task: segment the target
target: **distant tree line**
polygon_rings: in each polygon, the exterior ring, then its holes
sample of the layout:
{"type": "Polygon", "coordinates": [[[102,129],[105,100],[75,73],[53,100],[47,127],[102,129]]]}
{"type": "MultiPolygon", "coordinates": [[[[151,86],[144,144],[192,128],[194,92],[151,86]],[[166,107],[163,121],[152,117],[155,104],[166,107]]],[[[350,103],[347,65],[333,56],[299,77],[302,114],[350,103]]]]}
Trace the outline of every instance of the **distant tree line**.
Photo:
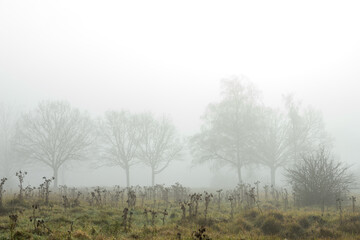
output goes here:
{"type": "MultiPolygon", "coordinates": [[[[152,179],[152,185],[155,185],[155,175],[163,171],[174,160],[180,159],[183,148],[183,143],[170,119],[165,117],[157,120],[151,113],[135,114],[124,111],[108,111],[103,118],[96,121],[90,118],[88,114],[70,106],[68,102],[56,101],[43,101],[32,111],[23,114],[15,121],[10,120],[11,115],[8,109],[2,108],[0,118],[1,133],[0,158],[2,166],[12,166],[14,162],[27,163],[40,163],[52,169],[54,178],[54,185],[58,187],[58,170],[67,162],[73,161],[101,159],[106,165],[119,166],[125,170],[126,176],[126,185],[130,187],[130,166],[142,162],[151,169],[152,179]]],[[[4,176],[9,176],[10,168],[2,168],[4,176]]]]}
{"type": "Polygon", "coordinates": [[[199,132],[190,137],[186,144],[181,138],[171,120],[166,117],[156,118],[152,113],[141,113],[137,114],[126,111],[107,111],[101,119],[92,119],[89,114],[73,107],[69,103],[60,101],[41,101],[36,108],[26,113],[19,114],[4,105],[0,105],[0,160],[2,176],[8,176],[14,165],[20,158],[24,162],[41,163],[53,170],[54,184],[58,186],[58,171],[66,162],[99,159],[109,166],[119,166],[125,171],[126,179],[126,185],[130,187],[130,170],[133,165],[143,163],[151,169],[151,184],[155,185],[155,176],[163,171],[170,165],[172,161],[181,159],[186,145],[190,149],[195,163],[211,162],[218,166],[229,166],[235,170],[238,176],[238,183],[242,182],[242,169],[249,165],[262,165],[269,168],[271,177],[271,184],[275,185],[276,171],[281,167],[299,162],[305,153],[313,152],[321,146],[331,149],[331,141],[325,130],[321,113],[309,107],[305,108],[290,95],[283,97],[283,109],[275,109],[265,105],[262,100],[261,93],[257,88],[245,79],[237,77],[221,81],[221,101],[209,104],[202,116],[202,124],[199,132]]]}
{"type": "Polygon", "coordinates": [[[320,146],[331,148],[331,141],[324,128],[321,113],[311,108],[302,108],[300,103],[295,101],[292,95],[283,96],[284,108],[280,109],[271,108],[263,104],[260,91],[245,78],[236,78],[221,81],[222,90],[221,94],[222,98],[219,102],[209,104],[202,117],[203,123],[199,132],[190,139],[190,147],[196,163],[212,162],[218,166],[229,166],[237,171],[239,183],[243,182],[242,175],[242,168],[251,164],[266,166],[270,169],[271,183],[275,187],[275,178],[277,169],[286,165],[298,162],[303,154],[314,151],[320,146]]]}

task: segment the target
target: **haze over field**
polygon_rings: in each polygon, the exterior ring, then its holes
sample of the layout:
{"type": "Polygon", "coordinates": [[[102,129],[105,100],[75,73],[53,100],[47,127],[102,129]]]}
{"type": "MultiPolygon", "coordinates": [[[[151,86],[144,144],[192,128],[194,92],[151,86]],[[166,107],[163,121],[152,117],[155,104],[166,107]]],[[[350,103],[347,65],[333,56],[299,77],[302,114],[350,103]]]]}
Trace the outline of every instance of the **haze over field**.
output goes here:
{"type": "MultiPolygon", "coordinates": [[[[168,1],[133,1],[129,2],[109,1],[0,1],[0,102],[13,106],[15,111],[27,112],[35,108],[40,100],[66,100],[74,107],[87,111],[94,117],[100,117],[108,110],[127,110],[137,113],[149,111],[158,116],[166,115],[171,118],[180,135],[188,137],[198,132],[202,123],[200,119],[208,104],[220,101],[220,80],[245,75],[262,93],[264,104],[274,107],[282,107],[282,95],[291,93],[306,106],[310,105],[322,112],[327,132],[334,138],[334,152],[342,161],[353,165],[352,169],[359,174],[360,110],[359,106],[360,54],[360,3],[356,1],[302,1],[298,3],[286,1],[253,1],[249,2],[229,1],[183,1],[175,3],[168,1]]],[[[237,184],[236,173],[224,167],[219,173],[211,170],[208,165],[191,167],[191,154],[186,154],[183,161],[175,161],[163,172],[157,176],[157,182],[171,184],[177,181],[187,186],[200,187],[210,186],[218,179],[233,186],[237,184]]],[[[66,165],[68,172],[59,174],[60,184],[79,185],[84,186],[125,184],[124,171],[120,168],[103,167],[98,169],[85,162],[66,165]]],[[[143,165],[133,167],[131,175],[132,184],[149,185],[150,173],[143,165]]],[[[51,176],[51,171],[46,168],[31,166],[32,181],[43,175],[51,176]]],[[[254,168],[244,170],[244,177],[257,178],[259,173],[254,168]]],[[[264,170],[262,181],[269,181],[268,172],[264,170]]]]}

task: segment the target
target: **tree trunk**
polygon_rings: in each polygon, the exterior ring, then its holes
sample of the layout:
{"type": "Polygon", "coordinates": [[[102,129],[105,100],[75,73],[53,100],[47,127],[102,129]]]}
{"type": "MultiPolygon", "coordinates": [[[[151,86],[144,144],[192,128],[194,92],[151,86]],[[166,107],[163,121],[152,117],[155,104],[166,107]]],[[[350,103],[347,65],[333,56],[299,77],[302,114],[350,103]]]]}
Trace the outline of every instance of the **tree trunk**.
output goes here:
{"type": "Polygon", "coordinates": [[[237,169],[238,179],[240,185],[242,182],[241,167],[242,166],[238,166],[237,169]]]}
{"type": "Polygon", "coordinates": [[[156,185],[155,184],[155,171],[153,167],[152,169],[152,186],[156,185]]]}
{"type": "Polygon", "coordinates": [[[274,188],[275,186],[275,182],[276,168],[275,167],[271,167],[270,169],[271,173],[271,184],[274,188]]]}
{"type": "Polygon", "coordinates": [[[54,188],[58,188],[58,168],[53,168],[53,177],[55,178],[54,181],[54,188]]]}
{"type": "Polygon", "coordinates": [[[65,182],[66,177],[65,176],[65,166],[63,166],[61,172],[61,183],[62,185],[66,185],[66,180],[65,182]]]}
{"type": "Polygon", "coordinates": [[[128,189],[130,186],[130,172],[129,171],[130,167],[128,165],[125,170],[126,172],[126,185],[128,189]]]}

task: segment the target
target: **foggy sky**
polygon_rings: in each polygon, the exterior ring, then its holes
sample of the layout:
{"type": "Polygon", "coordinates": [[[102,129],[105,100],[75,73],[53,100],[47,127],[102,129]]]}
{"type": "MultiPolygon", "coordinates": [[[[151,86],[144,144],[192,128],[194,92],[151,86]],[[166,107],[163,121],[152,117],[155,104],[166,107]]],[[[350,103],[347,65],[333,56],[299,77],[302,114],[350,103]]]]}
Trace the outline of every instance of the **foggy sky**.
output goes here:
{"type": "MultiPolygon", "coordinates": [[[[70,1],[8,1],[0,0],[0,102],[21,106],[24,111],[34,108],[41,99],[68,100],[73,106],[88,111],[94,116],[100,116],[107,110],[127,109],[134,112],[151,111],[158,115],[165,114],[170,115],[181,135],[188,136],[195,133],[200,127],[200,118],[208,103],[219,100],[219,81],[227,77],[245,75],[263,92],[264,103],[271,106],[280,106],[282,94],[293,93],[305,106],[309,104],[322,111],[327,129],[335,140],[335,151],[344,162],[355,163],[354,169],[360,169],[357,164],[360,154],[360,106],[359,85],[360,73],[360,3],[356,1],[229,1],[70,1]]],[[[211,181],[210,170],[189,169],[189,160],[175,163],[157,177],[157,182],[171,182],[179,181],[196,186],[207,186],[211,181]]],[[[124,172],[120,169],[105,169],[95,170],[82,169],[80,173],[100,179],[100,184],[109,184],[113,178],[124,183],[124,172]]],[[[139,166],[131,172],[131,184],[146,184],[150,179],[150,170],[139,166]],[[145,174],[146,179],[136,177],[145,174]]],[[[95,180],[86,181],[79,177],[75,179],[79,185],[97,184],[95,180]]],[[[72,171],[64,174],[74,179],[72,171]]]]}

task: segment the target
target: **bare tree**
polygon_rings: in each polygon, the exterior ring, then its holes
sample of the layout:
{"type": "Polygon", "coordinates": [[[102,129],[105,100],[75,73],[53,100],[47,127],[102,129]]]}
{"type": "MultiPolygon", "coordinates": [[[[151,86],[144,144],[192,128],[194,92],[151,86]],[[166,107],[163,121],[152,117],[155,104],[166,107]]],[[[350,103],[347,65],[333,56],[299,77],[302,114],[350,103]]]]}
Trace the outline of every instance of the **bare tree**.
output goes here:
{"type": "Polygon", "coordinates": [[[0,155],[1,175],[9,178],[12,173],[10,173],[14,170],[15,164],[17,161],[17,156],[14,143],[16,130],[17,115],[14,110],[14,109],[4,104],[0,104],[0,155]]]}
{"type": "Polygon", "coordinates": [[[195,162],[200,163],[211,161],[220,166],[228,165],[237,170],[239,183],[242,183],[241,171],[242,167],[254,161],[254,154],[256,139],[259,134],[260,114],[261,104],[258,92],[255,87],[250,84],[246,84],[243,79],[234,78],[234,79],[222,81],[222,100],[218,103],[209,105],[203,117],[203,124],[200,132],[192,137],[190,141],[191,152],[195,158],[195,162]]]}
{"type": "Polygon", "coordinates": [[[324,124],[321,112],[317,111],[310,107],[304,108],[301,107],[301,103],[295,101],[293,95],[284,96],[284,100],[287,114],[289,122],[288,139],[288,143],[291,153],[291,160],[295,162],[301,159],[303,154],[316,150],[320,145],[329,148],[332,146],[331,139],[328,135],[325,130],[324,124]]]}
{"type": "Polygon", "coordinates": [[[275,186],[275,182],[276,170],[280,167],[284,166],[285,164],[289,163],[290,153],[288,138],[289,130],[289,125],[288,121],[279,111],[267,108],[264,112],[262,119],[263,121],[263,125],[261,129],[261,134],[257,141],[257,151],[255,151],[257,155],[257,160],[262,164],[270,168],[271,180],[271,185],[275,186]]]}
{"type": "Polygon", "coordinates": [[[262,164],[270,168],[271,178],[271,184],[275,187],[275,175],[278,168],[297,161],[301,160],[301,155],[315,150],[319,145],[331,147],[331,140],[325,131],[323,120],[320,112],[315,110],[310,107],[303,109],[301,106],[300,102],[295,102],[292,95],[284,96],[284,99],[286,110],[284,114],[278,110],[274,110],[267,108],[263,111],[261,133],[258,139],[257,153],[258,161],[262,164]]]}
{"type": "Polygon", "coordinates": [[[314,152],[303,155],[300,161],[296,162],[293,167],[287,169],[285,175],[289,183],[290,183],[297,198],[297,202],[306,205],[312,205],[317,204],[321,205],[323,210],[324,204],[329,204],[334,203],[337,196],[341,193],[345,193],[354,182],[354,176],[348,171],[348,167],[345,166],[340,162],[335,161],[330,152],[323,147],[321,147],[314,152]]]}
{"type": "Polygon", "coordinates": [[[125,111],[118,112],[110,111],[105,114],[105,119],[101,124],[101,128],[103,156],[109,166],[119,166],[125,170],[126,174],[126,181],[127,187],[130,187],[130,167],[137,163],[137,154],[141,132],[139,121],[139,117],[130,113],[125,111]]]}
{"type": "Polygon", "coordinates": [[[68,103],[59,101],[42,101],[35,110],[23,115],[19,122],[17,134],[17,147],[19,151],[26,160],[42,163],[49,167],[53,170],[54,182],[56,188],[58,184],[58,170],[65,162],[87,159],[94,142],[94,126],[90,118],[86,113],[82,113],[77,109],[71,107],[68,103]]]}
{"type": "Polygon", "coordinates": [[[151,168],[152,182],[153,187],[155,183],[155,175],[160,173],[170,165],[168,164],[172,161],[180,158],[183,145],[177,135],[175,127],[168,118],[164,117],[160,120],[156,120],[151,114],[143,114],[141,123],[142,131],[142,135],[139,147],[139,158],[143,163],[151,168]]]}

